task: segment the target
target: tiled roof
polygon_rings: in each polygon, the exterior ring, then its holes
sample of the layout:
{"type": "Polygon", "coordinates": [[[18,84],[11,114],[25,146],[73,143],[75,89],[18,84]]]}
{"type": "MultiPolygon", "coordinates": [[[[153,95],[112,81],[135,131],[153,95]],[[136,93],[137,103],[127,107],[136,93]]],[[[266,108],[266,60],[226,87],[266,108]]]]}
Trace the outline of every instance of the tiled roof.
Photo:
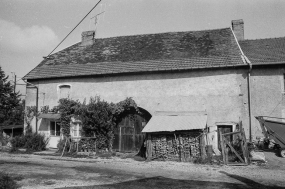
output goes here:
{"type": "Polygon", "coordinates": [[[230,28],[210,30],[188,32],[177,32],[153,34],[115,37],[111,38],[95,39],[95,44],[87,47],[82,47],[80,42],[52,55],[47,59],[43,60],[36,68],[26,75],[24,79],[34,79],[93,75],[140,72],[164,71],[219,67],[235,66],[244,64],[241,58],[239,49],[232,32],[230,28]]]}
{"type": "Polygon", "coordinates": [[[254,64],[268,64],[285,63],[285,37],[281,37],[283,38],[272,38],[264,39],[248,40],[240,41],[239,43],[244,53],[254,66],[254,64]]]}

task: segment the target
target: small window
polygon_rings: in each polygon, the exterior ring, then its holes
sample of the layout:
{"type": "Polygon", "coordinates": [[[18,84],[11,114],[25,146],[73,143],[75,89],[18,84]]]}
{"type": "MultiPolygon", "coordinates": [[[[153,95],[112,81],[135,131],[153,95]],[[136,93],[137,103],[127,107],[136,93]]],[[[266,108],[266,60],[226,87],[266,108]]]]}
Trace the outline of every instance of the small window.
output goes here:
{"type": "Polygon", "coordinates": [[[51,121],[50,124],[50,136],[60,136],[61,132],[60,122],[59,124],[59,122],[51,121]]]}
{"type": "Polygon", "coordinates": [[[70,96],[70,87],[71,89],[70,85],[63,85],[59,86],[59,96],[60,100],[62,98],[69,98],[70,96]]]}
{"type": "Polygon", "coordinates": [[[81,127],[80,123],[74,123],[73,126],[74,124],[73,129],[73,136],[76,137],[80,137],[81,135],[82,129],[82,125],[81,127]]]}

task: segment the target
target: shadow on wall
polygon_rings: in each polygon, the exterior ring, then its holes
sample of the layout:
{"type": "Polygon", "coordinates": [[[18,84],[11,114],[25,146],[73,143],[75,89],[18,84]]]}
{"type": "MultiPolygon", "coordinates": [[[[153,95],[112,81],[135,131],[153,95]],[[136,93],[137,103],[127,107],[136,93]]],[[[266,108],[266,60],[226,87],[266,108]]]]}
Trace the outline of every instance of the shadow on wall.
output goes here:
{"type": "Polygon", "coordinates": [[[239,181],[243,182],[243,184],[223,182],[204,181],[190,180],[181,180],[162,177],[156,177],[146,178],[135,180],[118,183],[102,185],[85,186],[79,187],[78,186],[74,187],[66,187],[64,188],[81,189],[136,189],[148,188],[155,189],[173,189],[171,188],[180,189],[189,188],[218,189],[222,188],[247,189],[256,189],[254,188],[263,189],[263,188],[270,189],[281,189],[282,187],[262,185],[252,180],[242,177],[235,175],[229,174],[225,172],[220,172],[230,177],[238,180],[239,181]]]}

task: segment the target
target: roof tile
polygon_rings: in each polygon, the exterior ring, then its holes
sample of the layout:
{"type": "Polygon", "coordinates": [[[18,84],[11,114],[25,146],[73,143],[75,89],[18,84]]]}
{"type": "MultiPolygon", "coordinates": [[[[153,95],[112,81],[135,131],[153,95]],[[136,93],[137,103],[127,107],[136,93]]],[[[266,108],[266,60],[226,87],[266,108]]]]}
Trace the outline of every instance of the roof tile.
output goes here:
{"type": "Polygon", "coordinates": [[[176,32],[155,34],[115,37],[111,38],[95,39],[95,44],[88,47],[83,47],[78,43],[54,54],[50,55],[48,59],[43,60],[40,64],[24,77],[26,79],[36,79],[62,77],[121,73],[142,72],[178,70],[215,67],[219,66],[224,67],[244,64],[240,56],[241,54],[232,32],[230,28],[200,31],[188,32],[176,32]]]}
{"type": "Polygon", "coordinates": [[[240,42],[240,45],[245,55],[246,55],[253,65],[256,64],[268,64],[281,63],[285,63],[285,37],[280,37],[282,38],[273,38],[263,39],[249,40],[245,40],[240,42]]]}

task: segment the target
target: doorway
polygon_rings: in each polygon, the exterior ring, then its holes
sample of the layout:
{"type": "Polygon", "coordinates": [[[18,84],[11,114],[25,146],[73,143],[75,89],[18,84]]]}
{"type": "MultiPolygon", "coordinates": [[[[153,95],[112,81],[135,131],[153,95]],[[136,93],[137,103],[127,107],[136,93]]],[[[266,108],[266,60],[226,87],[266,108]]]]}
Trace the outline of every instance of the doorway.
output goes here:
{"type": "Polygon", "coordinates": [[[143,144],[145,138],[145,134],[141,133],[142,130],[149,120],[150,120],[151,116],[146,110],[140,109],[141,114],[132,114],[128,115],[124,118],[122,120],[117,126],[114,131],[114,137],[113,148],[115,151],[124,152],[138,152],[143,144]]]}
{"type": "MultiPolygon", "coordinates": [[[[233,132],[233,126],[231,125],[219,125],[217,126],[218,134],[218,148],[221,152],[222,151],[220,141],[220,136],[221,138],[220,133],[221,132],[223,134],[233,132]]],[[[231,135],[227,136],[224,137],[227,138],[228,141],[231,142],[233,141],[233,136],[231,135]]]]}

